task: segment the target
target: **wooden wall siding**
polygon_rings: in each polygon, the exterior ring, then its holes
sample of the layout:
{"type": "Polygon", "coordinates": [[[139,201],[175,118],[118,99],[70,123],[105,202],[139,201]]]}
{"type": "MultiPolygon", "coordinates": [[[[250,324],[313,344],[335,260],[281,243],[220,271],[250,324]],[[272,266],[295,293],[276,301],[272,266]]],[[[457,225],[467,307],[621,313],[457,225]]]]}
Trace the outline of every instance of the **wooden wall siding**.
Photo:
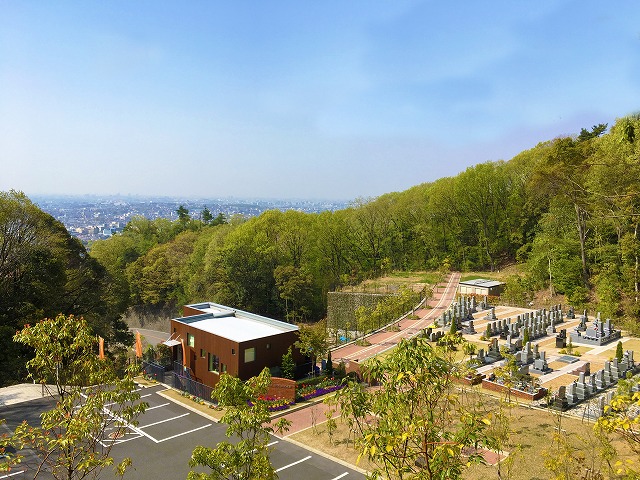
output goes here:
{"type": "MultiPolygon", "coordinates": [[[[294,343],[298,337],[297,332],[285,332],[281,334],[240,343],[240,355],[238,367],[238,374],[239,378],[246,379],[256,376],[262,371],[264,367],[271,367],[280,366],[282,357],[294,343]],[[255,347],[255,361],[244,364],[244,349],[255,347]]],[[[301,362],[303,358],[299,353],[295,346],[293,354],[295,362],[301,362]]]]}

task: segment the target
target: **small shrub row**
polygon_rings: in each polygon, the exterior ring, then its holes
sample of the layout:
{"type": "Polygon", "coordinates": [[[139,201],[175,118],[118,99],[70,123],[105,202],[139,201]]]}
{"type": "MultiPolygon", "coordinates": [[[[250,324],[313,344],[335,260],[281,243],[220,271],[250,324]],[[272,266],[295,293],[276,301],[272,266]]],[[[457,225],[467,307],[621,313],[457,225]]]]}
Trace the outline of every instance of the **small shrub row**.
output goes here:
{"type": "Polygon", "coordinates": [[[298,400],[307,400],[341,389],[344,385],[340,380],[332,377],[324,377],[321,382],[305,383],[298,385],[296,396],[298,400]]]}
{"type": "MultiPolygon", "coordinates": [[[[291,406],[295,404],[295,402],[292,402],[285,399],[274,396],[261,395],[258,398],[259,401],[267,404],[267,407],[270,412],[282,411],[287,409],[291,406]]],[[[250,401],[248,405],[252,405],[250,401]]]]}

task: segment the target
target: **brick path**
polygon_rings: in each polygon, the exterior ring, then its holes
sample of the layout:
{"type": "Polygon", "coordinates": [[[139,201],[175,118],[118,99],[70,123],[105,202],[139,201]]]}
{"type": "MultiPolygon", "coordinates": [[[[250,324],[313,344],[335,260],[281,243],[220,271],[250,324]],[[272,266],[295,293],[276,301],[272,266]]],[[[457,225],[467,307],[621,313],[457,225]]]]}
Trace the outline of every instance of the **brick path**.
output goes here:
{"type": "Polygon", "coordinates": [[[343,360],[347,363],[349,360],[360,361],[370,358],[391,348],[396,345],[404,338],[410,338],[418,334],[420,330],[427,327],[449,307],[454,300],[460,278],[460,274],[456,272],[450,274],[445,284],[435,286],[433,298],[427,303],[432,309],[419,309],[414,312],[420,319],[412,320],[405,319],[398,323],[399,331],[393,332],[383,331],[367,336],[366,340],[371,344],[367,346],[361,346],[351,343],[332,350],[332,358],[334,363],[343,360]]]}
{"type": "MultiPolygon", "coordinates": [[[[291,425],[288,431],[282,436],[288,436],[311,427],[315,425],[319,425],[327,421],[326,412],[332,409],[336,411],[332,414],[332,418],[336,418],[340,416],[340,409],[338,405],[330,406],[321,401],[310,406],[302,408],[289,412],[282,416],[291,422],[291,425]]],[[[271,422],[274,423],[277,419],[271,422]]]]}
{"type": "MultiPolygon", "coordinates": [[[[411,338],[429,325],[447,309],[454,300],[460,278],[460,273],[451,273],[444,284],[436,286],[433,297],[428,303],[431,309],[417,309],[414,314],[420,318],[416,320],[402,320],[399,325],[400,330],[395,332],[380,332],[366,337],[371,346],[359,346],[352,343],[332,350],[333,362],[353,360],[361,361],[374,356],[397,345],[404,338],[411,338]]],[[[288,412],[282,416],[292,423],[290,429],[284,436],[287,436],[311,427],[315,424],[321,424],[327,420],[325,413],[331,408],[336,409],[333,418],[340,416],[339,406],[329,406],[320,401],[310,406],[288,412]]]]}

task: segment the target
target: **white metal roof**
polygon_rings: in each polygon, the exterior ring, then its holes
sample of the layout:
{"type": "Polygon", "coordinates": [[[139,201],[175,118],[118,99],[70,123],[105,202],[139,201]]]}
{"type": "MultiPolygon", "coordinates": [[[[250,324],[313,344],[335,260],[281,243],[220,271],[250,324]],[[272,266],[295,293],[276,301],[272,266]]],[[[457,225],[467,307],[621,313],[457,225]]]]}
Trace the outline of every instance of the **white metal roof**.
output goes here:
{"type": "Polygon", "coordinates": [[[212,303],[198,304],[187,306],[202,312],[201,314],[173,319],[179,322],[187,324],[192,327],[239,343],[272,336],[291,331],[298,331],[297,326],[262,316],[212,303]]]}
{"type": "Polygon", "coordinates": [[[485,279],[474,279],[470,280],[459,282],[462,285],[466,285],[480,287],[489,288],[505,284],[502,282],[485,279]]]}

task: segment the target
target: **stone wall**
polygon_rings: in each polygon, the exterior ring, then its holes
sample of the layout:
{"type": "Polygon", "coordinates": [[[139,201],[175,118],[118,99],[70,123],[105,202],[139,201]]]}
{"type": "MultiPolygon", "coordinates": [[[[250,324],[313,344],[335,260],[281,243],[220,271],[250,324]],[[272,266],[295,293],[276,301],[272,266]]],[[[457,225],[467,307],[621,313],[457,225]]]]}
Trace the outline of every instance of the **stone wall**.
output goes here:
{"type": "MultiPolygon", "coordinates": [[[[531,393],[516,389],[511,388],[511,395],[515,396],[515,397],[531,401],[536,400],[543,398],[546,394],[547,390],[543,388],[538,389],[535,393],[531,393]]],[[[505,385],[490,381],[486,379],[482,379],[482,387],[489,390],[504,393],[510,388],[505,385]]]]}

